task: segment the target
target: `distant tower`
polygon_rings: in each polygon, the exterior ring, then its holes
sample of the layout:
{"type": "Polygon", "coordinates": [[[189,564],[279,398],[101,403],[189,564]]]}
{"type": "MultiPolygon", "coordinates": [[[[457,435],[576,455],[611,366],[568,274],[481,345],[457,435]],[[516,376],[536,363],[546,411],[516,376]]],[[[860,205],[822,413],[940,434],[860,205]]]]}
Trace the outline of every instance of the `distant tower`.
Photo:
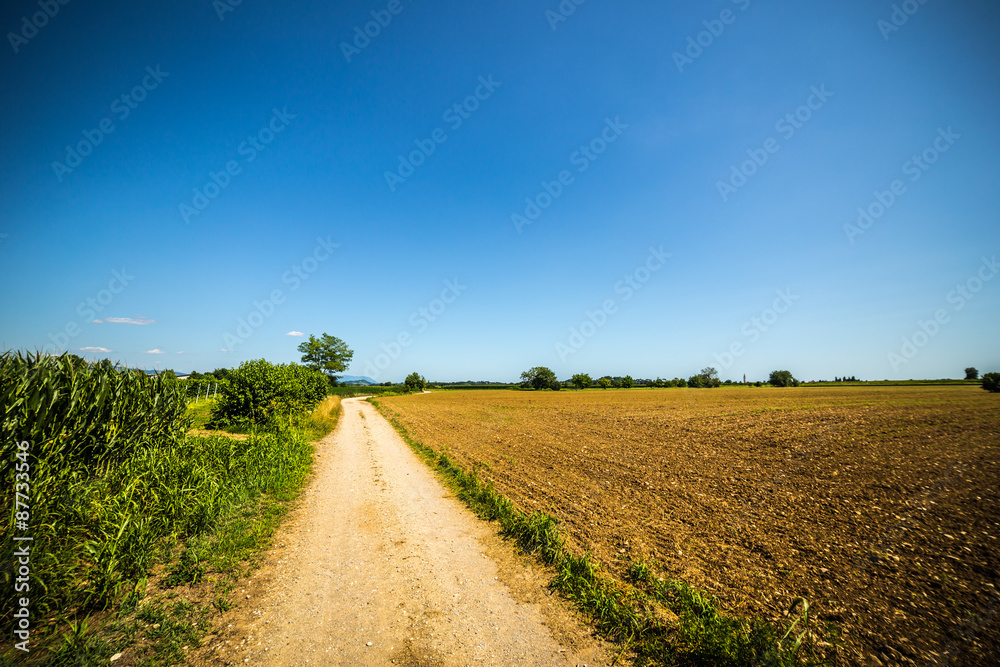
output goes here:
{"type": "Polygon", "coordinates": [[[743,382],[745,385],[746,381],[746,376],[744,373],[743,378],[743,382]]]}

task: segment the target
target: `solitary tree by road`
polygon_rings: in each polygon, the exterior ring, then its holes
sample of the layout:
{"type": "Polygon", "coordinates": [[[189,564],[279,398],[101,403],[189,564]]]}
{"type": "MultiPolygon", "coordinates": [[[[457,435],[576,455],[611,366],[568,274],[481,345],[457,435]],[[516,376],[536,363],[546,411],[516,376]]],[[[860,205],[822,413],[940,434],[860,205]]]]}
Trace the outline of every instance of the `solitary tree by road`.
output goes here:
{"type": "Polygon", "coordinates": [[[974,367],[969,367],[965,369],[965,380],[977,380],[979,377],[979,371],[974,367]]]}
{"type": "Polygon", "coordinates": [[[332,386],[337,386],[337,374],[345,372],[353,356],[353,352],[343,340],[325,333],[320,338],[310,335],[308,340],[301,343],[298,347],[298,351],[302,353],[301,359],[303,364],[320,371],[328,377],[332,386]]]}
{"type": "Polygon", "coordinates": [[[404,382],[409,391],[424,391],[426,384],[425,378],[415,371],[407,376],[404,382]]]}
{"type": "Polygon", "coordinates": [[[554,388],[558,383],[555,373],[550,369],[546,367],[534,367],[521,374],[521,382],[531,386],[536,390],[548,388],[554,388]]]}
{"type": "Polygon", "coordinates": [[[578,389],[585,389],[589,387],[593,384],[593,380],[589,374],[583,373],[579,373],[572,376],[571,381],[578,389]]]}

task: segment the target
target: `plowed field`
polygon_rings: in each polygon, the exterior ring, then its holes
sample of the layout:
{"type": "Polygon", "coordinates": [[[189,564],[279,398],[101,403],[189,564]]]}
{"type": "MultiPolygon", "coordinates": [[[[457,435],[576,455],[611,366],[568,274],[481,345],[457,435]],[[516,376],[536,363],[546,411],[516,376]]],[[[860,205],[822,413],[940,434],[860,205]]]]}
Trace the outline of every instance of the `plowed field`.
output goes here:
{"type": "Polygon", "coordinates": [[[448,451],[460,465],[476,469],[523,510],[543,510],[556,516],[575,548],[592,552],[607,571],[621,577],[627,558],[645,558],[667,577],[683,579],[716,595],[730,612],[779,620],[796,597],[806,597],[821,620],[840,628],[836,664],[997,664],[1000,648],[998,577],[1000,562],[998,491],[1000,472],[1000,397],[973,387],[900,387],[648,389],[573,392],[455,391],[380,400],[424,444],[448,451]]]}

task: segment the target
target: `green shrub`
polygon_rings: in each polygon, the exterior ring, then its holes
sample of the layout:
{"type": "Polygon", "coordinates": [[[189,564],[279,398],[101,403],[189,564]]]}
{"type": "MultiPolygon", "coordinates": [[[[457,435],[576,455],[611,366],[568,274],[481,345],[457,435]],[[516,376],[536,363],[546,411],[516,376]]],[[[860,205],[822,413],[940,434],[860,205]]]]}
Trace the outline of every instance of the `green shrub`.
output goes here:
{"type": "Polygon", "coordinates": [[[427,383],[426,379],[417,372],[413,372],[406,377],[404,383],[408,391],[417,392],[424,392],[427,383]]]}
{"type": "Polygon", "coordinates": [[[790,371],[784,370],[775,370],[777,371],[772,371],[769,377],[769,383],[776,387],[795,387],[799,386],[799,381],[795,379],[790,371]]]}
{"type": "Polygon", "coordinates": [[[274,364],[261,359],[245,362],[232,372],[220,387],[218,400],[212,414],[212,425],[245,427],[264,426],[278,419],[300,416],[312,410],[328,393],[328,380],[322,373],[298,364],[274,364]]]}
{"type": "Polygon", "coordinates": [[[1000,373],[992,372],[994,373],[987,373],[982,376],[982,388],[993,393],[1000,392],[1000,373]]]}

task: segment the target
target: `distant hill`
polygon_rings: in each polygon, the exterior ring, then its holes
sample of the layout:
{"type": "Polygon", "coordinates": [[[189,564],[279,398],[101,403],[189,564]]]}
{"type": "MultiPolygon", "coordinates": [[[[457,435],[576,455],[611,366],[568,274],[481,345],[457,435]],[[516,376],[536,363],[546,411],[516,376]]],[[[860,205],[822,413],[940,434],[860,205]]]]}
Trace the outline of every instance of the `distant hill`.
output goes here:
{"type": "Polygon", "coordinates": [[[345,375],[338,378],[338,384],[345,386],[355,386],[359,385],[368,386],[373,386],[378,384],[375,380],[367,376],[357,376],[345,375]]]}

